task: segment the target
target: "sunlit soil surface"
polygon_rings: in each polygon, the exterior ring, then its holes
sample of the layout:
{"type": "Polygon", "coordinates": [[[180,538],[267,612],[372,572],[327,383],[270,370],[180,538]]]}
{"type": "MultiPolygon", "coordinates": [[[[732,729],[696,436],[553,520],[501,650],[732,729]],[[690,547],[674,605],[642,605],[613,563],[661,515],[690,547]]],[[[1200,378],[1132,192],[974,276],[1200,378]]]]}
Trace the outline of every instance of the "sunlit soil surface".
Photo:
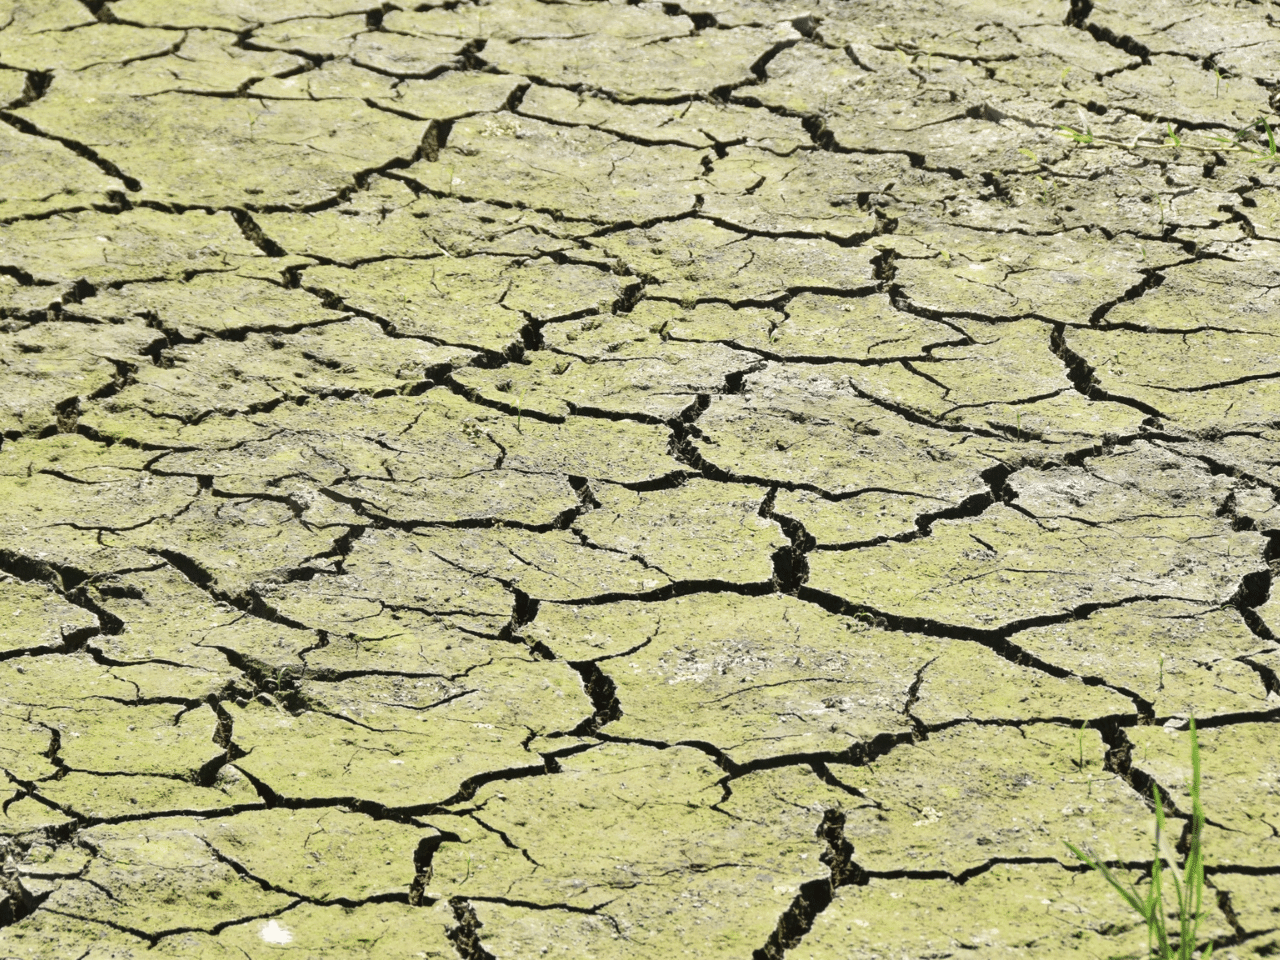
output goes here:
{"type": "Polygon", "coordinates": [[[1136,879],[1152,863],[1152,789],[1162,792],[1176,839],[1190,811],[1187,718],[1200,721],[1209,891],[1200,938],[1226,960],[1280,951],[1280,566],[1280,159],[1276,147],[1280,15],[1246,0],[680,0],[670,3],[393,0],[0,0],[0,958],[759,960],[1108,957],[1142,952],[1147,935],[1121,900],[1070,854],[1068,840],[1136,879]]]}

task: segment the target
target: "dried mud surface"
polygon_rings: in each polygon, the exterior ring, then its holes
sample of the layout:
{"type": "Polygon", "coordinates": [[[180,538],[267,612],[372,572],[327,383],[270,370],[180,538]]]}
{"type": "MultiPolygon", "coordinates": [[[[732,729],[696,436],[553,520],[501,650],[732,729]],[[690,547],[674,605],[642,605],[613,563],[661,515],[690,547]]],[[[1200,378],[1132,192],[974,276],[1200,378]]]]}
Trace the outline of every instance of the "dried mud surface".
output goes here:
{"type": "Polygon", "coordinates": [[[1279,105],[1280,9],[1250,0],[695,0],[632,3],[523,0],[0,0],[0,958],[675,958],[1102,957],[1141,950],[1145,932],[1062,844],[1071,839],[1135,876],[1150,863],[1153,788],[1181,830],[1189,810],[1188,716],[1202,729],[1211,893],[1204,933],[1227,959],[1280,951],[1280,478],[1280,164],[1255,161],[1279,105]]]}

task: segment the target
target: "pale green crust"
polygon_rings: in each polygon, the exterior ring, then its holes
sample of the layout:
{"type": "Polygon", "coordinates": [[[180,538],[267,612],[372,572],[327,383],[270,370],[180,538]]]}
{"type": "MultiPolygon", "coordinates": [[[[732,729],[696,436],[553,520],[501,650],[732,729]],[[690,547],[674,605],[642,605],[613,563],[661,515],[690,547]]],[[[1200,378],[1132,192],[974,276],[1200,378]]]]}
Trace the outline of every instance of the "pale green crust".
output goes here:
{"type": "MultiPolygon", "coordinates": [[[[1248,722],[1215,729],[1205,729],[1200,733],[1203,773],[1202,797],[1207,809],[1211,803],[1216,810],[1212,832],[1206,837],[1206,861],[1213,866],[1257,868],[1269,862],[1278,840],[1267,824],[1275,820],[1277,764],[1266,724],[1248,722]]],[[[1158,779],[1170,792],[1171,802],[1180,808],[1189,804],[1188,792],[1191,770],[1185,751],[1185,735],[1180,733],[1181,722],[1160,727],[1139,728],[1131,732],[1134,767],[1158,779]]]]}
{"type": "Polygon", "coordinates": [[[82,280],[105,285],[121,281],[181,277],[187,270],[232,272],[264,258],[261,251],[243,237],[228,213],[188,212],[174,216],[143,208],[112,214],[89,210],[45,219],[21,220],[7,226],[0,240],[0,254],[6,263],[30,274],[37,282],[54,283],[82,280]]]}
{"type": "Polygon", "coordinates": [[[1179,859],[1192,810],[1189,726],[1198,721],[1208,890],[1199,939],[1223,960],[1256,960],[1280,950],[1276,727],[1280,712],[1280,185],[1275,86],[1280,26],[1259,4],[1040,0],[467,0],[0,0],[0,958],[405,960],[857,960],[1112,957],[1142,953],[1141,921],[1066,845],[1076,844],[1140,887],[1152,864],[1155,790],[1179,859]]]}
{"type": "MultiPolygon", "coordinates": [[[[960,886],[946,880],[873,880],[865,887],[849,888],[819,917],[813,930],[793,955],[806,960],[823,960],[851,955],[892,955],[892,951],[977,951],[991,957],[1090,957],[1108,955],[1109,951],[1145,949],[1145,930],[1137,928],[1127,908],[1101,878],[1088,874],[1070,873],[1042,864],[1001,864],[960,886]]],[[[1231,927],[1215,909],[1202,928],[1223,936],[1231,927]]]]}
{"type": "Polygon", "coordinates": [[[325,201],[337,196],[355,174],[416,151],[426,131],[426,124],[362,105],[356,108],[329,100],[303,104],[296,101],[210,98],[165,91],[144,99],[115,95],[87,98],[70,91],[24,108],[21,115],[48,133],[84,142],[113,163],[129,169],[155,199],[165,203],[214,206],[295,204],[302,205],[325,201]],[[236,169],[238,176],[224,180],[203,175],[204,168],[236,169]],[[113,136],[111,131],[146,131],[113,136]]]}
{"type": "Polygon", "coordinates": [[[967,724],[943,731],[863,768],[832,767],[836,777],[865,794],[866,803],[850,812],[846,833],[858,852],[857,862],[873,872],[942,870],[952,877],[996,859],[1027,859],[1076,863],[1061,840],[1076,837],[1110,860],[1140,860],[1150,847],[1151,817],[1139,795],[1103,767],[1104,744],[1096,731],[1086,729],[1081,742],[1071,727],[1036,724],[1021,728],[967,724]]]}
{"type": "Polygon", "coordinates": [[[545,782],[533,777],[481,790],[476,799],[484,806],[474,819],[510,838],[516,849],[507,848],[494,834],[473,827],[469,841],[441,848],[432,884],[437,894],[476,897],[477,917],[498,934],[494,941],[501,955],[514,956],[545,940],[559,940],[562,957],[570,944],[603,956],[659,956],[662,950],[692,950],[711,956],[736,956],[771,930],[771,914],[789,903],[803,882],[823,876],[822,845],[814,833],[825,811],[840,804],[842,794],[798,770],[764,771],[742,779],[727,800],[716,783],[721,772],[699,751],[683,747],[660,750],[641,746],[609,745],[563,760],[563,774],[545,782]],[[553,909],[495,909],[482,901],[495,894],[518,905],[553,909]],[[665,886],[671,891],[660,909],[645,891],[665,886]],[[625,852],[616,848],[614,838],[620,830],[635,838],[625,852]],[[572,842],[577,852],[572,862],[555,854],[564,842],[572,842]],[[726,901],[742,903],[731,924],[724,923],[726,901]],[[596,906],[594,919],[569,910],[596,906]],[[677,805],[663,802],[674,793],[687,798],[677,805]]]}
{"type": "Polygon", "coordinates": [[[716,484],[695,478],[677,489],[638,493],[620,487],[601,484],[593,492],[600,506],[576,522],[573,529],[601,548],[637,557],[675,582],[726,579],[736,582],[764,582],[773,574],[772,553],[790,543],[776,523],[760,515],[765,493],[759,489],[716,484]]]}
{"type": "Polygon", "coordinates": [[[702,152],[670,145],[655,147],[639,145],[587,127],[566,127],[503,114],[469,116],[453,124],[448,144],[435,161],[417,163],[407,173],[434,194],[524,207],[543,212],[555,211],[572,220],[640,221],[658,214],[674,215],[692,210],[702,186],[702,152]],[[591,186],[566,193],[563,182],[567,177],[591,186]]]}

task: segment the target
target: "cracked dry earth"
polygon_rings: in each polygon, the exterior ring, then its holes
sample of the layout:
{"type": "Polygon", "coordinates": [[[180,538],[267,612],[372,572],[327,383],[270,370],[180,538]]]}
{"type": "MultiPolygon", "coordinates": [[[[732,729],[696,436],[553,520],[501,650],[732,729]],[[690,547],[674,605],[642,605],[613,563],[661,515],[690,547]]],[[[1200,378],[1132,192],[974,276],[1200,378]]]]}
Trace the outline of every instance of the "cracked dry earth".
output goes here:
{"type": "Polygon", "coordinates": [[[1062,843],[1079,842],[1134,877],[1150,864],[1153,788],[1182,829],[1190,809],[1187,716],[1202,726],[1210,894],[1202,933],[1228,958],[1280,951],[1280,502],[1280,164],[1255,161],[1280,93],[1280,7],[1246,0],[681,0],[669,3],[304,0],[0,0],[0,852],[0,956],[7,958],[785,958],[1102,957],[1142,951],[1146,931],[1062,843]],[[1093,144],[1060,135],[1059,125],[1093,129],[1093,144]]]}

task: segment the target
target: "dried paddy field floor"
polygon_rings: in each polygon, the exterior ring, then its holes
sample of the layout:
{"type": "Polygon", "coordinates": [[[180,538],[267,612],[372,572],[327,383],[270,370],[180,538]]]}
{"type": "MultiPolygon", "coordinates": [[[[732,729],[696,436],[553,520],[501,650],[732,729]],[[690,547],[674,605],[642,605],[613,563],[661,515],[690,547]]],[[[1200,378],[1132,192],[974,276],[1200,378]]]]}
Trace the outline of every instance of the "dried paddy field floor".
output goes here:
{"type": "Polygon", "coordinates": [[[1150,862],[1153,787],[1179,821],[1188,815],[1188,715],[1202,725],[1210,898],[1204,931],[1225,958],[1265,957],[1280,948],[1280,392],[1280,169],[1267,130],[1279,107],[1280,6],[1243,0],[680,0],[668,3],[394,0],[0,0],[0,922],[2,958],[782,958],[1102,957],[1142,950],[1144,930],[1062,844],[1071,839],[1135,876],[1150,862]]]}

